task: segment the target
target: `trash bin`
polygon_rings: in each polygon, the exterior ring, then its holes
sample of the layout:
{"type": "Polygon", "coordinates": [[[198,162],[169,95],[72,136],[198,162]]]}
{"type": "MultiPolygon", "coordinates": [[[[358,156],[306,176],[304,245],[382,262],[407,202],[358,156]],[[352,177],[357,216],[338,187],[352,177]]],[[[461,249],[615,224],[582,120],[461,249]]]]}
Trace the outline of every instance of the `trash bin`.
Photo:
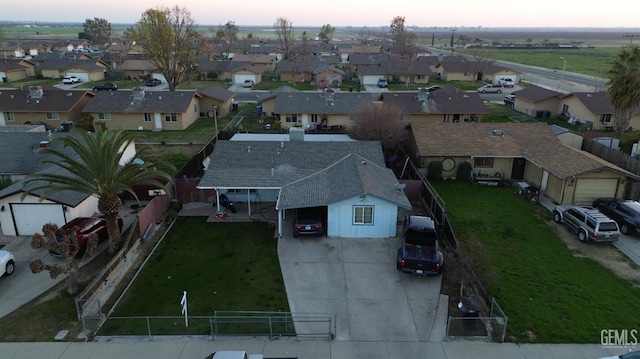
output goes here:
{"type": "Polygon", "coordinates": [[[238,111],[238,104],[236,103],[232,103],[232,111],[238,111]]]}
{"type": "Polygon", "coordinates": [[[349,92],[353,92],[353,86],[350,86],[349,88],[349,92]]]}
{"type": "Polygon", "coordinates": [[[463,319],[463,326],[465,330],[476,330],[479,326],[479,319],[473,319],[475,318],[479,318],[481,313],[482,309],[481,305],[475,300],[471,298],[467,297],[461,297],[460,301],[458,304],[458,308],[460,312],[465,319],[463,319]]]}
{"type": "Polygon", "coordinates": [[[61,121],[62,132],[69,132],[73,127],[73,122],[69,121],[63,121],[62,123],[61,121]]]}
{"type": "Polygon", "coordinates": [[[262,106],[256,106],[255,110],[256,114],[256,115],[260,116],[262,113],[262,106]]]}

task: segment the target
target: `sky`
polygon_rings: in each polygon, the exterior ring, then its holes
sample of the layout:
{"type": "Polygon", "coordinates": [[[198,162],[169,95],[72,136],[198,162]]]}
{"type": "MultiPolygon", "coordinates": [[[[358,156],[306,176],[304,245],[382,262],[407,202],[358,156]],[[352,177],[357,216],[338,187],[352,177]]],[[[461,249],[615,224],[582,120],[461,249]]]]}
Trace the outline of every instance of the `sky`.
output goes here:
{"type": "Polygon", "coordinates": [[[294,26],[319,26],[330,24],[335,27],[348,26],[387,27],[395,16],[404,16],[406,26],[437,27],[532,27],[537,28],[560,27],[577,27],[640,28],[640,0],[545,0],[525,1],[503,0],[327,0],[114,0],[107,1],[67,0],[0,0],[0,20],[54,22],[73,22],[82,23],[88,18],[103,18],[112,23],[135,23],[145,10],[159,6],[180,6],[188,9],[197,23],[201,25],[220,25],[232,20],[237,25],[266,25],[271,27],[277,17],[286,17],[294,26]]]}

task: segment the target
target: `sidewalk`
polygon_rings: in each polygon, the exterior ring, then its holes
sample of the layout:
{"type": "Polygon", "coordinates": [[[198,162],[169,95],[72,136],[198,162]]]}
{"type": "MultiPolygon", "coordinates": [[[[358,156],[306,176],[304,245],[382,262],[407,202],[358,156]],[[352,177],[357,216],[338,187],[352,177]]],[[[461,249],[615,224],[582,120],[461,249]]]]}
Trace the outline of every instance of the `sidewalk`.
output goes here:
{"type": "Polygon", "coordinates": [[[263,353],[266,358],[299,358],[303,359],[352,358],[388,359],[407,358],[454,359],[464,358],[483,359],[507,358],[512,359],[593,359],[625,353],[629,350],[605,348],[598,344],[536,344],[490,343],[466,341],[446,342],[392,342],[298,341],[294,339],[209,341],[201,338],[176,338],[172,340],[136,342],[42,343],[0,343],[0,351],[3,359],[21,359],[44,358],[70,359],[145,358],[198,359],[220,350],[245,350],[249,353],[263,353]]]}

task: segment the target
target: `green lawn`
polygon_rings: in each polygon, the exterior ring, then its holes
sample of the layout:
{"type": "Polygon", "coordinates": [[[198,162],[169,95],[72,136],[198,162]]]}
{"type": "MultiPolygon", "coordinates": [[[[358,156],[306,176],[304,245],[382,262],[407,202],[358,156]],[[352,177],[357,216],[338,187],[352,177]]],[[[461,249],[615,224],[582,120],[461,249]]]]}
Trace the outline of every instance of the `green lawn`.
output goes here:
{"type": "MultiPolygon", "coordinates": [[[[153,254],[112,315],[116,317],[147,316],[181,316],[181,308],[179,304],[184,289],[188,292],[188,315],[199,316],[211,316],[216,311],[275,311],[288,312],[289,308],[277,254],[277,241],[274,237],[274,230],[263,223],[207,223],[205,217],[179,217],[173,227],[153,254]]],[[[108,320],[99,335],[136,331],[141,321],[108,320]]],[[[209,323],[203,320],[190,326],[190,330],[209,330],[209,323]]]]}
{"type": "Polygon", "coordinates": [[[542,206],[533,206],[519,196],[514,196],[512,188],[501,188],[457,182],[439,182],[432,183],[445,202],[458,239],[462,243],[476,240],[489,257],[481,272],[494,279],[488,283],[488,287],[509,318],[507,335],[514,336],[518,342],[529,342],[522,332],[530,329],[537,337],[534,342],[547,343],[600,343],[600,330],[610,328],[637,328],[640,309],[640,283],[634,284],[619,278],[616,274],[590,259],[582,257],[570,251],[557,235],[552,224],[551,213],[542,206]]]}

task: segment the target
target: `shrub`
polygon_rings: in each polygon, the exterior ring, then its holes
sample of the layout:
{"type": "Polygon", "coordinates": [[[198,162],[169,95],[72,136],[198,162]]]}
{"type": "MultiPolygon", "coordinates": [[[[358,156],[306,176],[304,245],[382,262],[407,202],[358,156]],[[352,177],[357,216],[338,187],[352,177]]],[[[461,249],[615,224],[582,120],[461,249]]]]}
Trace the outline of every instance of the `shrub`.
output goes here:
{"type": "Polygon", "coordinates": [[[464,182],[470,182],[471,180],[472,167],[470,163],[466,161],[462,161],[458,166],[456,176],[456,180],[464,182]]]}
{"type": "Polygon", "coordinates": [[[442,174],[443,170],[442,167],[442,163],[439,161],[431,161],[428,165],[428,172],[427,177],[429,181],[442,181],[443,179],[442,174]]]}

